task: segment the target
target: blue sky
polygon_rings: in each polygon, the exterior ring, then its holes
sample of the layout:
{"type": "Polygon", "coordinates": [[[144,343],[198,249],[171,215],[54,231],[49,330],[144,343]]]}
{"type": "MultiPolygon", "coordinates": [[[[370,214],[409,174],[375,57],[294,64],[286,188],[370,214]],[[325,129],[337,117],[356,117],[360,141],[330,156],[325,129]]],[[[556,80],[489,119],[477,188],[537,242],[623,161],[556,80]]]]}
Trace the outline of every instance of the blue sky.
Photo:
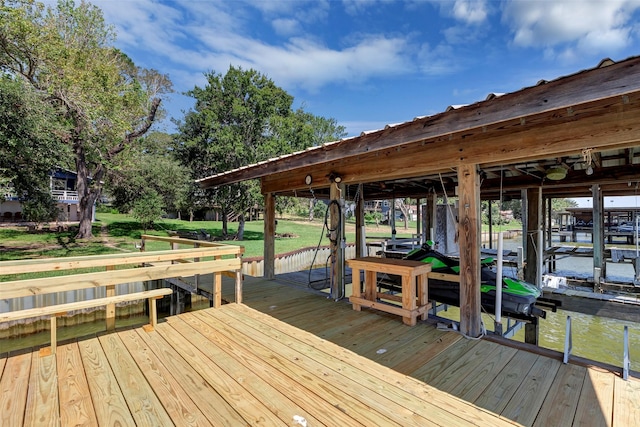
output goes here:
{"type": "Polygon", "coordinates": [[[545,79],[549,80],[595,66],[605,57],[617,60],[640,54],[640,0],[432,1],[343,0],[209,1],[93,0],[94,4],[102,9],[107,22],[115,27],[118,47],[130,56],[138,66],[156,69],[169,75],[176,91],[164,104],[170,116],[180,119],[194,104],[183,92],[205,84],[204,73],[211,71],[224,74],[231,65],[255,69],[266,75],[295,98],[295,104],[314,114],[334,118],[352,135],[443,111],[450,105],[467,104],[482,100],[490,93],[512,92],[545,79]]]}

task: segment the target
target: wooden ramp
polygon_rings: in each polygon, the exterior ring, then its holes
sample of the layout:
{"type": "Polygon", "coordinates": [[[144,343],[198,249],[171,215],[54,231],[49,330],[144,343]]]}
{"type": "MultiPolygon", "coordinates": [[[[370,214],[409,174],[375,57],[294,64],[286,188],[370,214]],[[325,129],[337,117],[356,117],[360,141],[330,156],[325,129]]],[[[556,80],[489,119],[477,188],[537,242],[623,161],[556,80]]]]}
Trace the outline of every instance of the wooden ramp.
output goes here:
{"type": "MultiPolygon", "coordinates": [[[[556,358],[535,354],[484,340],[467,340],[452,332],[440,331],[426,322],[413,327],[404,326],[397,316],[371,311],[354,312],[348,304],[273,282],[246,278],[244,305],[231,304],[167,318],[150,333],[141,328],[120,330],[61,344],[55,356],[39,356],[37,350],[11,353],[0,358],[0,426],[49,425],[197,426],[280,425],[375,426],[464,426],[537,425],[544,426],[640,426],[640,381],[634,378],[626,382],[611,373],[559,362],[556,358]]],[[[233,296],[233,282],[224,284],[225,295],[233,296]]]]}

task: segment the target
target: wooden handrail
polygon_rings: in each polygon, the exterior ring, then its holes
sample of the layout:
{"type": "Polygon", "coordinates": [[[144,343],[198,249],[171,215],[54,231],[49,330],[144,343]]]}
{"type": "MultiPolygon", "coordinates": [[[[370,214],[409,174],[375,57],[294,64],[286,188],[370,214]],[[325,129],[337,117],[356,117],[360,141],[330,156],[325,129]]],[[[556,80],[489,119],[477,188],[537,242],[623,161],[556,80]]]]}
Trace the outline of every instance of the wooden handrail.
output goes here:
{"type": "Polygon", "coordinates": [[[141,238],[142,241],[155,241],[166,242],[171,244],[175,244],[190,245],[201,247],[235,247],[239,248],[239,253],[240,255],[244,253],[244,246],[236,246],[208,241],[204,240],[196,240],[177,237],[169,237],[149,235],[142,235],[141,238]]]}
{"type": "Polygon", "coordinates": [[[227,271],[241,271],[241,258],[233,258],[185,264],[176,264],[119,270],[97,272],[53,277],[2,282],[0,289],[0,299],[18,298],[57,292],[64,292],[110,285],[114,284],[153,280],[164,278],[182,276],[193,276],[194,274],[213,273],[227,271]]]}
{"type": "Polygon", "coordinates": [[[219,245],[212,247],[206,247],[159,251],[110,254],[72,257],[0,261],[0,274],[4,275],[25,273],[66,270],[84,268],[103,267],[117,265],[129,265],[167,261],[180,260],[212,256],[237,255],[244,253],[244,248],[239,246],[225,245],[219,245]]]}

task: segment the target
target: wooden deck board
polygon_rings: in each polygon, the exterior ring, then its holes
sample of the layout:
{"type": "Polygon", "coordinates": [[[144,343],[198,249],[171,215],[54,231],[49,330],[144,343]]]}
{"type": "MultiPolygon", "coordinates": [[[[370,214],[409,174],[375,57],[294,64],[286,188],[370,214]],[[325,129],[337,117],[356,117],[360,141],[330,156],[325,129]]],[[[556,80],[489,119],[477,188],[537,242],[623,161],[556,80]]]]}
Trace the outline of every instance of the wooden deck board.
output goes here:
{"type": "Polygon", "coordinates": [[[97,420],[100,425],[133,425],[135,422],[128,408],[117,380],[111,369],[109,362],[97,337],[79,341],[78,346],[83,360],[84,368],[87,373],[87,382],[91,393],[97,420]]]}
{"type": "Polygon", "coordinates": [[[198,371],[192,366],[166,341],[156,331],[148,332],[138,328],[136,332],[140,338],[163,363],[174,372],[174,377],[180,380],[182,386],[198,407],[207,417],[212,424],[223,426],[232,425],[237,426],[249,424],[242,417],[216,390],[212,385],[208,383],[198,371]]]}
{"type": "MultiPolygon", "coordinates": [[[[293,384],[289,381],[281,390],[259,376],[264,372],[255,372],[242,363],[251,357],[247,353],[238,350],[236,357],[245,359],[241,361],[228,353],[220,346],[225,344],[225,335],[217,333],[213,328],[206,323],[197,321],[197,314],[188,314],[177,318],[171,319],[170,324],[176,331],[187,338],[192,344],[197,346],[209,359],[230,376],[237,378],[240,385],[245,388],[245,395],[249,393],[262,402],[266,408],[286,424],[292,420],[294,415],[302,416],[314,425],[322,425],[319,421],[304,409],[292,401],[284,392],[292,389],[293,384]],[[196,327],[192,327],[195,323],[196,327]]],[[[234,349],[236,338],[234,336],[230,351],[234,349]]],[[[258,364],[258,369],[265,369],[264,365],[258,364]]]]}
{"type": "Polygon", "coordinates": [[[246,392],[245,388],[240,384],[238,379],[221,369],[202,352],[192,344],[168,323],[158,324],[157,330],[186,361],[197,370],[210,385],[215,390],[240,414],[248,425],[267,425],[282,426],[287,425],[274,414],[258,399],[251,394],[246,392]]]}
{"type": "Polygon", "coordinates": [[[494,415],[478,409],[469,404],[449,395],[440,392],[413,378],[406,377],[401,381],[396,372],[356,355],[348,350],[333,344],[313,335],[307,334],[282,322],[273,323],[257,314],[241,304],[236,310],[225,313],[239,321],[250,322],[253,327],[258,328],[269,337],[282,333],[289,335],[288,345],[299,344],[301,352],[308,355],[318,352],[326,352],[341,361],[341,371],[343,375],[349,374],[358,378],[365,373],[372,387],[381,388],[379,381],[390,385],[389,389],[385,388],[386,395],[390,396],[397,394],[398,401],[410,404],[416,404],[414,398],[418,396],[420,404],[412,409],[420,413],[425,413],[431,419],[435,421],[439,417],[443,417],[445,425],[466,425],[473,423],[480,425],[502,425],[501,420],[494,415]],[[352,362],[355,357],[358,363],[352,362]],[[258,321],[255,316],[261,317],[258,321]]]}
{"type": "Polygon", "coordinates": [[[60,426],[60,421],[58,404],[57,373],[55,359],[55,355],[49,355],[40,357],[37,350],[32,353],[31,379],[29,385],[29,393],[27,399],[24,424],[31,426],[60,426]]]}
{"type": "Polygon", "coordinates": [[[502,413],[502,412],[515,392],[522,383],[531,368],[540,356],[533,353],[522,351],[518,351],[484,391],[481,395],[477,397],[474,403],[479,406],[496,413],[502,413]]]}
{"type": "Polygon", "coordinates": [[[544,402],[539,412],[533,425],[542,427],[550,425],[570,425],[573,423],[587,368],[571,364],[561,365],[554,381],[547,394],[544,402]]]}
{"type": "Polygon", "coordinates": [[[150,385],[175,424],[183,426],[208,426],[212,425],[198,407],[193,402],[189,394],[185,392],[180,383],[172,376],[170,371],[146,344],[134,330],[126,330],[118,334],[150,385]]]}
{"type": "Polygon", "coordinates": [[[560,367],[561,362],[557,360],[543,357],[539,357],[536,361],[523,380],[520,386],[515,392],[504,409],[501,413],[502,416],[526,426],[533,425],[546,395],[554,380],[557,372],[560,367]]]}
{"type": "Polygon", "coordinates": [[[615,377],[614,394],[613,426],[640,426],[640,399],[637,397],[640,396],[640,380],[633,378],[628,381],[624,381],[619,377],[615,377]]]}
{"type": "Polygon", "coordinates": [[[117,378],[125,400],[137,425],[171,425],[172,421],[166,410],[161,404],[152,387],[146,380],[140,369],[125,347],[118,334],[113,333],[100,336],[99,340],[108,358],[109,363],[117,378]]]}
{"type": "Polygon", "coordinates": [[[6,362],[0,384],[0,425],[5,425],[9,426],[16,425],[18,426],[23,424],[26,405],[31,364],[32,353],[28,351],[24,351],[9,358],[6,362]]]}
{"type": "Polygon", "coordinates": [[[86,378],[83,364],[77,342],[73,342],[65,345],[58,346],[56,356],[56,360],[58,375],[58,389],[61,425],[66,426],[93,426],[97,425],[97,420],[88,383],[86,378]]]}
{"type": "Polygon", "coordinates": [[[573,426],[587,427],[609,427],[612,425],[614,385],[615,377],[609,373],[593,369],[588,369],[580,395],[580,399],[576,411],[576,416],[573,422],[573,426]]]}
{"type": "MultiPolygon", "coordinates": [[[[205,425],[226,426],[295,425],[294,415],[313,425],[415,425],[469,426],[534,425],[621,426],[640,425],[640,380],[632,378],[626,383],[613,373],[561,364],[559,359],[483,340],[467,340],[452,331],[440,331],[427,321],[408,329],[399,317],[371,310],[357,312],[342,301],[336,302],[303,287],[295,288],[270,281],[248,278],[244,285],[244,305],[231,304],[176,316],[160,322],[155,331],[147,332],[141,328],[120,330],[59,345],[56,356],[44,356],[35,351],[0,355],[1,425],[43,425],[43,421],[61,425],[103,425],[122,418],[124,425],[205,425]],[[15,385],[14,376],[21,378],[15,385]]],[[[233,301],[233,280],[224,280],[223,295],[233,301]]]]}
{"type": "MultiPolygon", "coordinates": [[[[326,425],[328,420],[339,425],[350,426],[361,425],[345,412],[336,409],[336,405],[341,405],[340,396],[333,396],[336,401],[328,399],[331,388],[325,381],[319,381],[304,373],[300,375],[273,352],[226,323],[218,317],[213,330],[224,332],[223,334],[215,333],[207,327],[208,331],[207,337],[220,343],[229,354],[244,365],[251,372],[269,382],[276,390],[286,390],[289,398],[296,404],[308,409],[296,412],[302,417],[307,410],[311,412],[312,418],[304,417],[310,423],[326,425]],[[314,420],[323,418],[324,422],[314,420]],[[236,343],[240,343],[241,347],[237,347],[236,343]],[[233,340],[227,338],[233,336],[233,340]]],[[[211,324],[211,317],[201,313],[195,313],[188,321],[200,330],[206,325],[211,324]]]]}

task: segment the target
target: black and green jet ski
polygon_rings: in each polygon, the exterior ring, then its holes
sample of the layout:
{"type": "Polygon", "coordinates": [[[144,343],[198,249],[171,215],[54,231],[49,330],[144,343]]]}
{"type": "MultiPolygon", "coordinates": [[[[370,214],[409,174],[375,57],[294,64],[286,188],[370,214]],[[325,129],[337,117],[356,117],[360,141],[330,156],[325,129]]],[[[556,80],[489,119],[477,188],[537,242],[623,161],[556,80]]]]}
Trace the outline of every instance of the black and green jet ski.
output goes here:
{"type": "MultiPolygon", "coordinates": [[[[554,313],[559,303],[542,297],[542,291],[530,283],[509,277],[503,277],[502,284],[502,315],[521,320],[529,320],[534,317],[546,318],[546,312],[535,305],[553,309],[554,313]]],[[[449,274],[459,274],[460,269],[458,260],[447,256],[433,249],[430,241],[406,255],[405,259],[432,263],[432,271],[449,274]]],[[[495,313],[496,279],[496,274],[490,267],[493,259],[486,259],[482,261],[481,274],[481,304],[484,311],[495,313]]],[[[459,283],[434,279],[429,279],[429,298],[445,304],[460,306],[460,294],[459,283]]]]}

